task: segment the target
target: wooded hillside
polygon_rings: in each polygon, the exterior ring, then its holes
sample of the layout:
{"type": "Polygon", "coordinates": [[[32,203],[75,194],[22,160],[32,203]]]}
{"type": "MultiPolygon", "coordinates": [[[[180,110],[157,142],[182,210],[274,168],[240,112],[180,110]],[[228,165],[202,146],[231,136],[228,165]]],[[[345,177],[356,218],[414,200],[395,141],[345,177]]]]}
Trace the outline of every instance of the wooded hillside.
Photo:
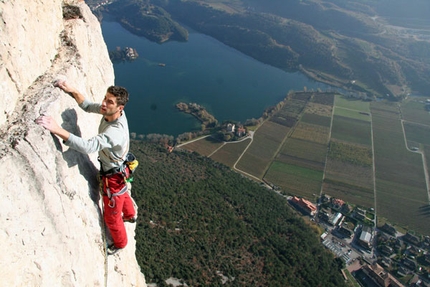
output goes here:
{"type": "Polygon", "coordinates": [[[283,197],[234,172],[230,168],[194,153],[175,151],[169,154],[164,147],[144,142],[134,141],[131,146],[140,163],[136,173],[132,193],[139,207],[139,215],[136,231],[137,250],[136,257],[148,282],[157,282],[158,286],[166,286],[165,280],[171,277],[182,279],[190,286],[344,286],[338,263],[330,252],[321,245],[317,232],[304,223],[302,219],[291,210],[283,197]]]}

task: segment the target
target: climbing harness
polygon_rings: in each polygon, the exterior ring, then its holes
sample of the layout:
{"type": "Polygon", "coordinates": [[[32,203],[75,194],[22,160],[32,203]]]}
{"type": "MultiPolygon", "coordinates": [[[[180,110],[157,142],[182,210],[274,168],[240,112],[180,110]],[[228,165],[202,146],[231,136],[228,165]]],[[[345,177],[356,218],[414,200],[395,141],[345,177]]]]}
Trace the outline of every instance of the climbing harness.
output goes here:
{"type": "Polygon", "coordinates": [[[114,197],[119,196],[127,192],[128,187],[127,186],[125,178],[124,181],[125,182],[124,186],[120,191],[112,194],[109,185],[109,179],[108,177],[104,177],[105,184],[106,190],[106,195],[107,195],[109,199],[108,206],[112,208],[116,207],[115,206],[115,201],[114,197]]]}
{"type": "Polygon", "coordinates": [[[127,192],[128,188],[128,183],[133,182],[133,177],[131,176],[139,164],[136,158],[133,154],[129,152],[126,157],[124,163],[119,167],[115,167],[105,172],[103,170],[101,165],[100,173],[100,177],[102,182],[101,190],[105,192],[102,194],[108,196],[109,200],[108,206],[112,208],[115,207],[115,198],[113,197],[119,196],[127,192]],[[111,192],[111,186],[109,186],[109,179],[115,176],[122,176],[124,185],[119,191],[115,192],[111,192]]]}

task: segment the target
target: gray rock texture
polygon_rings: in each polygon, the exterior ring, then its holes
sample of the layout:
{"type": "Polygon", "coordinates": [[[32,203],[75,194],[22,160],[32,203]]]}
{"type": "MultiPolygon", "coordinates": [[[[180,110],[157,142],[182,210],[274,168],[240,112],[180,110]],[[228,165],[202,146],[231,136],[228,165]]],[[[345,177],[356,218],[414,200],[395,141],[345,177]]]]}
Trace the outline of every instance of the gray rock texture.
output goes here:
{"type": "Polygon", "coordinates": [[[101,32],[100,24],[83,1],[41,0],[0,0],[0,174],[0,242],[3,250],[0,254],[0,286],[147,286],[135,257],[134,224],[126,223],[130,242],[124,250],[113,256],[105,257],[103,233],[104,226],[101,214],[101,204],[96,177],[98,167],[97,154],[85,155],[68,148],[58,138],[33,122],[42,114],[53,116],[65,129],[86,139],[96,134],[100,116],[82,112],[72,97],[52,85],[56,78],[65,77],[92,101],[101,101],[108,86],[114,84],[114,71],[101,32]]]}

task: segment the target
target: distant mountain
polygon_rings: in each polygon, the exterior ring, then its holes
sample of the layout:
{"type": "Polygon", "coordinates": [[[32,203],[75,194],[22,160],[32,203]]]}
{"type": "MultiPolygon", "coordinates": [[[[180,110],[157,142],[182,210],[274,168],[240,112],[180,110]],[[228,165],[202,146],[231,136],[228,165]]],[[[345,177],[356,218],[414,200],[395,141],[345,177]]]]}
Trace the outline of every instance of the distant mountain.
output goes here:
{"type": "Polygon", "coordinates": [[[188,31],[172,19],[170,15],[163,8],[151,4],[151,1],[140,1],[133,0],[129,1],[124,1],[114,2],[107,6],[109,12],[116,16],[116,18],[125,28],[138,35],[143,36],[152,41],[160,43],[170,40],[185,41],[188,39],[188,31]]]}

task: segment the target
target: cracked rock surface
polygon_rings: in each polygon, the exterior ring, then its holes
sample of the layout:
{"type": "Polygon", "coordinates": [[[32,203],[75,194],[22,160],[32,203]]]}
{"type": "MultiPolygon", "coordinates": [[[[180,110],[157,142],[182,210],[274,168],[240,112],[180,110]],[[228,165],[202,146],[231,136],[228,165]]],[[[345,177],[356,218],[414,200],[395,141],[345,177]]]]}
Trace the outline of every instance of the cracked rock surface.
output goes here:
{"type": "Polygon", "coordinates": [[[1,171],[0,230],[0,240],[4,249],[0,256],[0,268],[2,275],[1,286],[146,286],[145,281],[135,258],[134,225],[128,225],[129,244],[121,254],[105,258],[100,199],[96,177],[98,167],[97,154],[85,155],[72,150],[62,144],[60,140],[33,122],[42,114],[53,116],[58,123],[74,134],[87,138],[96,134],[100,116],[83,112],[72,98],[53,85],[58,77],[65,77],[92,101],[101,101],[108,86],[114,84],[114,74],[98,21],[83,1],[73,0],[41,0],[35,1],[11,0],[0,2],[0,92],[2,99],[0,103],[0,165],[1,171]]]}

